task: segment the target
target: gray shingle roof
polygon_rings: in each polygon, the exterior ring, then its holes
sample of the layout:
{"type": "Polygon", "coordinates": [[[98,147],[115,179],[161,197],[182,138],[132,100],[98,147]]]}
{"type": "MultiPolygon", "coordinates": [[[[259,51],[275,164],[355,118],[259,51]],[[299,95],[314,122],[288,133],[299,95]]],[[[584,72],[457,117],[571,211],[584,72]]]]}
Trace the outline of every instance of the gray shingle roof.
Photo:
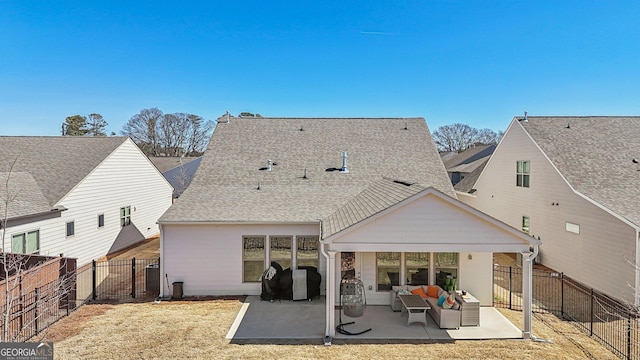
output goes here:
{"type": "Polygon", "coordinates": [[[640,160],[640,117],[544,117],[528,116],[528,121],[519,122],[550,159],[573,188],[640,227],[640,165],[632,162],[634,158],[640,160]]]}
{"type": "Polygon", "coordinates": [[[454,190],[462,192],[470,192],[472,189],[487,163],[490,157],[482,158],[482,163],[478,166],[470,173],[467,175],[460,181],[454,185],[454,190]]]}
{"type": "Polygon", "coordinates": [[[316,222],[334,212],[372,183],[385,176],[419,183],[425,186],[433,186],[447,195],[456,196],[423,118],[392,119],[267,118],[231,118],[230,123],[218,123],[197,172],[190,186],[161,218],[159,222],[316,222]],[[340,168],[342,164],[341,151],[348,151],[347,166],[349,173],[326,170],[332,168],[340,168]],[[271,171],[259,170],[267,167],[267,159],[275,162],[271,171]]]}
{"type": "Polygon", "coordinates": [[[165,172],[180,166],[185,165],[199,158],[200,157],[154,157],[152,156],[148,158],[161,173],[165,173],[165,172]]]}
{"type": "MultiPolygon", "coordinates": [[[[128,138],[124,137],[76,137],[72,136],[58,137],[22,137],[0,136],[0,176],[6,177],[9,163],[16,161],[12,171],[12,178],[21,184],[19,196],[9,207],[10,218],[48,211],[63,197],[119,146],[128,138]]],[[[3,182],[0,191],[5,191],[3,182]]]]}
{"type": "Polygon", "coordinates": [[[326,218],[322,222],[322,238],[326,238],[395,205],[425,189],[425,187],[418,184],[413,184],[400,181],[395,181],[391,179],[382,179],[373,183],[345,204],[338,210],[326,218]]]}
{"type": "MultiPolygon", "coordinates": [[[[478,146],[473,146],[466,150],[452,156],[443,157],[443,161],[446,169],[450,172],[460,170],[455,170],[456,167],[460,167],[462,165],[467,165],[473,163],[479,159],[484,158],[492,154],[496,147],[495,145],[476,145],[478,146]]],[[[473,169],[468,169],[467,173],[473,171],[473,169]]]]}

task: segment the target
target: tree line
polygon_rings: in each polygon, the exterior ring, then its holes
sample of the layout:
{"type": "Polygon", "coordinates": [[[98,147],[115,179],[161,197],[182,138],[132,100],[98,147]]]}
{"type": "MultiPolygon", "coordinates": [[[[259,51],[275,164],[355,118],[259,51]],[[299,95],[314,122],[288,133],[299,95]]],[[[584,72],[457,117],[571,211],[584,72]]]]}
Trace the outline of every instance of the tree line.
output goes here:
{"type": "Polygon", "coordinates": [[[498,143],[503,135],[502,131],[496,132],[490,129],[478,129],[462,123],[456,123],[439,127],[432,135],[434,141],[439,151],[454,152],[461,152],[475,145],[494,145],[498,143]]]}
{"type": "MultiPolygon", "coordinates": [[[[214,123],[197,115],[188,113],[179,113],[165,114],[158,108],[142,109],[138,114],[133,115],[122,127],[120,134],[131,138],[146,155],[151,156],[200,156],[205,150],[214,127],[214,123]]],[[[94,113],[87,116],[75,115],[67,117],[62,125],[62,136],[107,136],[106,128],[108,124],[100,114],[94,113]]],[[[115,136],[115,132],[111,132],[110,136],[115,136]]]]}

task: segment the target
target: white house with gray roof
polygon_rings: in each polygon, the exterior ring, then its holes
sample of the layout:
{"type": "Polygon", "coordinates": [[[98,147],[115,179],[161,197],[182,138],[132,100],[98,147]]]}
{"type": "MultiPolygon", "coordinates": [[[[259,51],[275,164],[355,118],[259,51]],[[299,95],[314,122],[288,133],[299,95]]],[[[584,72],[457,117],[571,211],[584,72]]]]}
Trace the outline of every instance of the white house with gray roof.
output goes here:
{"type": "Polygon", "coordinates": [[[171,205],[173,188],[132,141],[126,137],[19,137],[0,136],[0,214],[7,212],[7,224],[4,248],[8,251],[18,253],[36,253],[55,256],[60,254],[77,259],[79,266],[127,247],[159,233],[157,221],[161,214],[171,205]]]}
{"type": "Polygon", "coordinates": [[[475,183],[457,196],[463,201],[489,214],[542,240],[539,262],[612,297],[624,300],[631,304],[640,305],[640,254],[640,117],[556,117],[528,116],[514,118],[500,143],[475,183]]]}
{"type": "MultiPolygon", "coordinates": [[[[389,305],[391,285],[435,284],[442,272],[457,277],[459,287],[472,293],[486,306],[492,306],[492,252],[497,251],[520,252],[531,258],[530,247],[537,248],[538,241],[458,201],[450,181],[423,118],[229,118],[220,119],[198,169],[189,187],[161,218],[161,271],[164,278],[160,296],[171,294],[170,283],[183,282],[184,295],[260,295],[261,289],[260,276],[272,261],[278,261],[284,268],[305,265],[317,266],[323,278],[321,289],[327,297],[327,336],[335,333],[334,309],[339,296],[339,281],[344,271],[351,271],[364,282],[368,304],[389,305]],[[427,277],[415,276],[419,272],[427,272],[427,277]]],[[[530,317],[525,323],[524,336],[530,333],[530,317]]]]}

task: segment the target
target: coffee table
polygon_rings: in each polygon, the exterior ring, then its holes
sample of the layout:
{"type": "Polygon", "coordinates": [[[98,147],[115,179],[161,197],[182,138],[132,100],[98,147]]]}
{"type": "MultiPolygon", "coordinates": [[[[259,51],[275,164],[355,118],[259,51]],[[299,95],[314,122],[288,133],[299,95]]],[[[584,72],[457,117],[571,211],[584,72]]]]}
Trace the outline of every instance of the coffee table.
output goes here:
{"type": "Polygon", "coordinates": [[[422,323],[426,325],[426,314],[427,310],[431,309],[430,305],[420,296],[411,294],[413,295],[398,295],[398,297],[402,303],[403,307],[401,314],[402,314],[406,311],[408,314],[407,326],[414,322],[418,322],[422,323]]]}

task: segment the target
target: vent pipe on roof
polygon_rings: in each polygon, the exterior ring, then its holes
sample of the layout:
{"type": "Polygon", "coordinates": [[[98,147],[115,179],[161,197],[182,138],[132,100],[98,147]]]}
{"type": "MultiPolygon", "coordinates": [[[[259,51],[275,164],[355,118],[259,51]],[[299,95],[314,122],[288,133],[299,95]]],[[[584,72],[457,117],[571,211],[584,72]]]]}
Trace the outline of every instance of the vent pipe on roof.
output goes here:
{"type": "Polygon", "coordinates": [[[347,151],[343,151],[342,154],[342,165],[341,172],[343,173],[347,173],[349,172],[347,168],[347,151]]]}
{"type": "Polygon", "coordinates": [[[269,171],[273,170],[272,169],[272,162],[269,158],[269,160],[267,160],[267,166],[266,170],[269,171]]]}
{"type": "Polygon", "coordinates": [[[524,117],[523,121],[527,122],[528,120],[528,113],[526,110],[524,113],[524,117]]]}

